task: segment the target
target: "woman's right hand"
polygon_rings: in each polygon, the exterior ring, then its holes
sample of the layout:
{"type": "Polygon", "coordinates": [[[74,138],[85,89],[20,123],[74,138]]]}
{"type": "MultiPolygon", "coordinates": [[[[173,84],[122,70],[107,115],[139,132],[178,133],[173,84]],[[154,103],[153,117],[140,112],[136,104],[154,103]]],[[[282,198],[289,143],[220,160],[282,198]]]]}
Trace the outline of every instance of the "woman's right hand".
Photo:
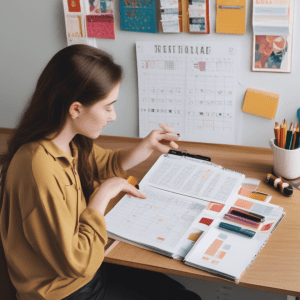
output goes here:
{"type": "Polygon", "coordinates": [[[126,181],[125,179],[117,177],[113,177],[102,182],[100,186],[92,195],[89,200],[88,206],[93,208],[103,215],[105,211],[107,205],[111,199],[115,197],[121,192],[125,192],[135,197],[146,199],[147,197],[137,189],[126,181]]]}

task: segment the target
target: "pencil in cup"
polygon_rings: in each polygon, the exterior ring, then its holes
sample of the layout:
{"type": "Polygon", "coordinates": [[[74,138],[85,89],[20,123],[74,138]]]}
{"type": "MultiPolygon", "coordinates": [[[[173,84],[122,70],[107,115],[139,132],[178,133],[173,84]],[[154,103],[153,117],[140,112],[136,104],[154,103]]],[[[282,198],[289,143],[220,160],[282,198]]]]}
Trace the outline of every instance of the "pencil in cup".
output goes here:
{"type": "Polygon", "coordinates": [[[296,149],[300,147],[300,139],[299,134],[300,136],[299,129],[299,124],[295,127],[293,123],[293,121],[290,125],[289,130],[287,130],[287,123],[285,119],[279,126],[279,122],[275,122],[274,132],[276,141],[276,146],[287,150],[291,150],[296,149]]]}
{"type": "Polygon", "coordinates": [[[294,130],[293,137],[292,145],[291,149],[295,149],[295,145],[296,141],[297,131],[299,132],[299,125],[298,123],[294,130]]]}
{"type": "Polygon", "coordinates": [[[299,124],[300,123],[298,123],[294,131],[293,140],[292,149],[296,149],[300,147],[300,135],[299,130],[300,132],[299,124]]]}
{"type": "Polygon", "coordinates": [[[283,125],[283,129],[282,144],[282,148],[285,148],[286,143],[287,127],[287,123],[285,119],[284,120],[283,125]]]}
{"type": "Polygon", "coordinates": [[[287,130],[286,139],[285,149],[287,150],[291,150],[292,148],[293,139],[294,131],[293,123],[291,123],[288,132],[287,130]]]}
{"type": "Polygon", "coordinates": [[[277,145],[280,146],[280,127],[278,122],[275,122],[274,132],[275,136],[275,138],[277,141],[277,145]]]}

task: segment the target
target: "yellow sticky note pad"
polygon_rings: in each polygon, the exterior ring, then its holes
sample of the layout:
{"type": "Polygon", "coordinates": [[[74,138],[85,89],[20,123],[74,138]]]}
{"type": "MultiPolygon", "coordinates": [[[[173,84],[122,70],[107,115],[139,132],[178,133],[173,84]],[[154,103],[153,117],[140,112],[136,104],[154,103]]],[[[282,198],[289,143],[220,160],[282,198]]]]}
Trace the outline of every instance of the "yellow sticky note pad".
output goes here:
{"type": "Polygon", "coordinates": [[[274,119],[275,117],[279,101],[279,94],[266,92],[249,88],[246,93],[244,100],[242,111],[245,112],[263,117],[271,119],[274,119]]]}
{"type": "Polygon", "coordinates": [[[246,0],[217,0],[216,23],[216,33],[239,34],[245,34],[246,12],[246,0]]]}

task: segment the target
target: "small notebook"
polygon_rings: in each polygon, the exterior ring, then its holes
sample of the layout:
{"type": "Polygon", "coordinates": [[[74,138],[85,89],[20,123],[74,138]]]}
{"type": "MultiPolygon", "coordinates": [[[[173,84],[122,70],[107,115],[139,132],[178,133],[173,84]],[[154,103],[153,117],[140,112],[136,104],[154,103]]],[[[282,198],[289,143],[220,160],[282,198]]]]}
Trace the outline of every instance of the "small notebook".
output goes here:
{"type": "Polygon", "coordinates": [[[275,117],[279,101],[279,94],[262,91],[249,88],[246,93],[244,100],[242,111],[245,112],[267,118],[272,119],[276,118],[275,117]]]}
{"type": "Polygon", "coordinates": [[[239,34],[245,34],[246,7],[246,0],[217,0],[217,5],[216,28],[216,33],[239,34]]]}

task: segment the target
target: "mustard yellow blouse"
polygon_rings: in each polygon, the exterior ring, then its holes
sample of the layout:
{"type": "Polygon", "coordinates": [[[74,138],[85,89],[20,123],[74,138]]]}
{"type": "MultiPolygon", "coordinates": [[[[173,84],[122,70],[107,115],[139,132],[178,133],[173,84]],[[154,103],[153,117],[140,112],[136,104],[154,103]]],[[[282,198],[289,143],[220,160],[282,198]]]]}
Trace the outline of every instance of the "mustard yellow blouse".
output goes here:
{"type": "MultiPolygon", "coordinates": [[[[78,151],[76,145],[72,142],[73,157],[67,155],[52,141],[43,140],[23,145],[14,156],[10,164],[6,177],[3,204],[1,214],[1,235],[6,258],[11,279],[18,292],[17,299],[59,299],[64,298],[90,281],[101,264],[104,257],[104,247],[107,241],[106,223],[103,216],[95,210],[86,206],[86,202],[81,189],[80,179],[77,171],[78,151]]],[[[94,144],[92,151],[96,161],[101,180],[116,176],[125,178],[128,174],[121,168],[119,151],[105,150],[94,144]]]]}

